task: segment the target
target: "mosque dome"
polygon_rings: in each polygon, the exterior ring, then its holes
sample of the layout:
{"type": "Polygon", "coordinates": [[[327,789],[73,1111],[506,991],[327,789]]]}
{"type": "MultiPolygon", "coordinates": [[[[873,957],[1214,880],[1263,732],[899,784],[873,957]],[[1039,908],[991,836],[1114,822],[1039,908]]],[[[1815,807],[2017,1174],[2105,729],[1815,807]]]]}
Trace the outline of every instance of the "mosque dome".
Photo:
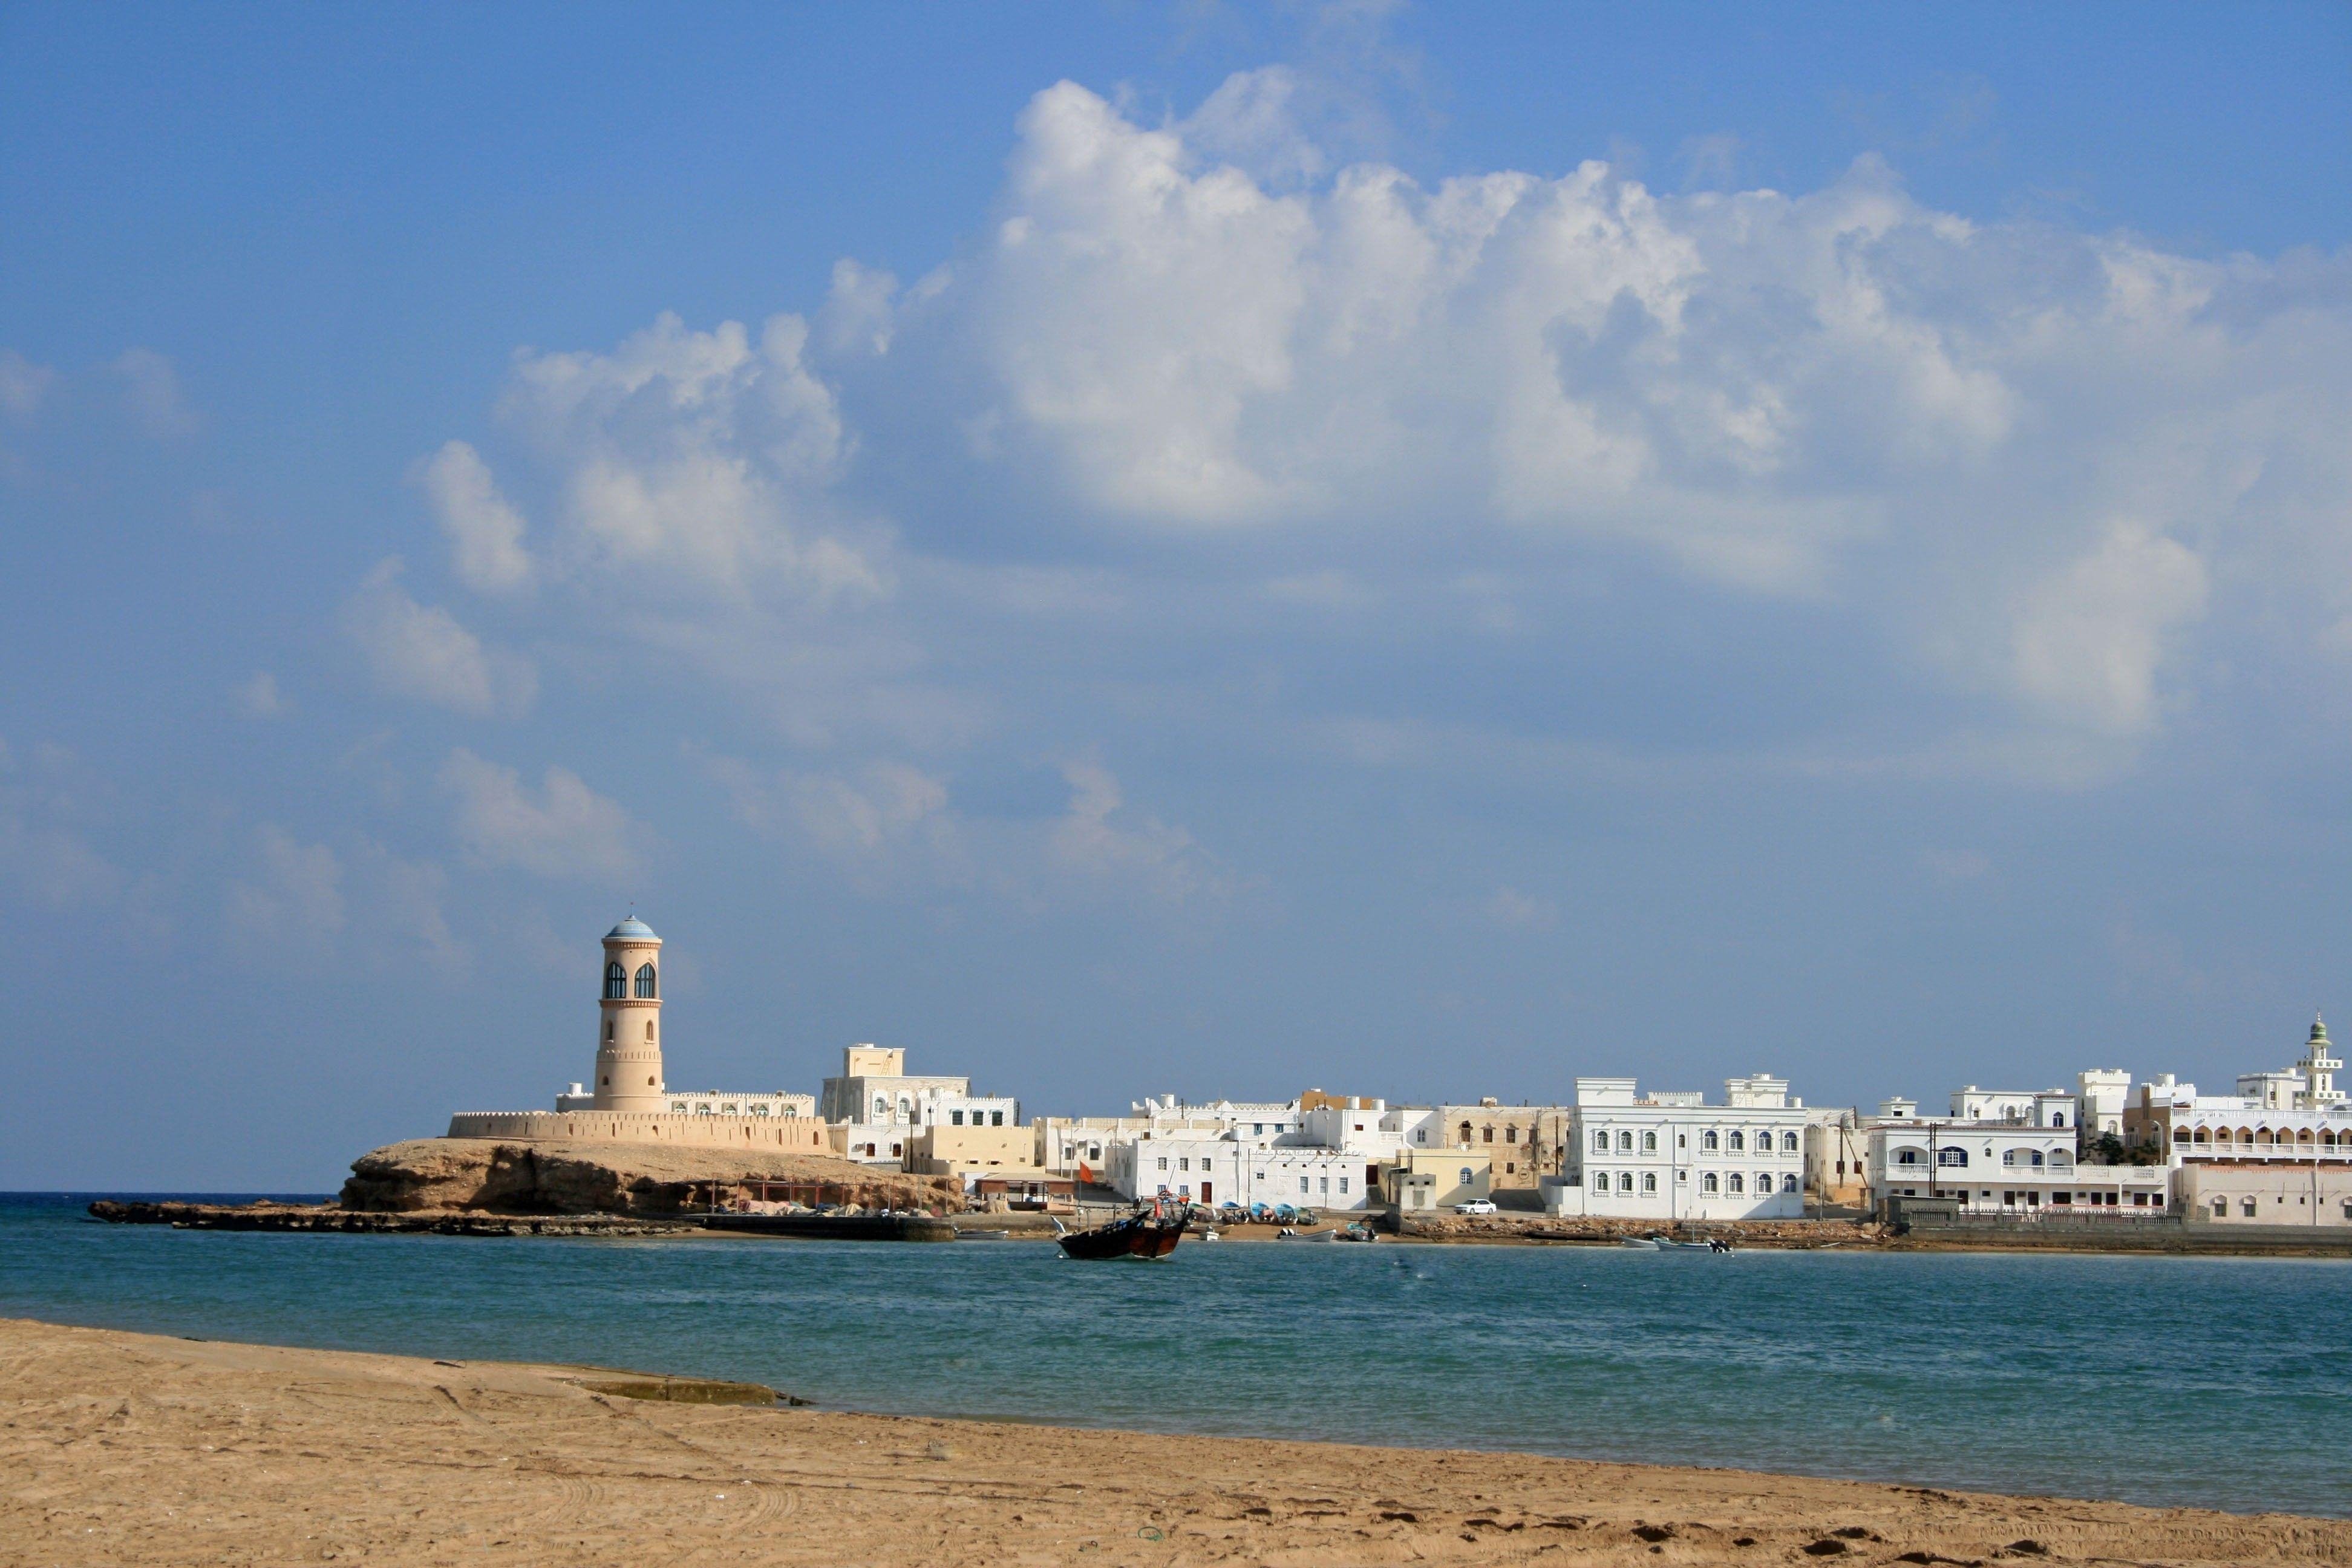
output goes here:
{"type": "Polygon", "coordinates": [[[631,915],[614,927],[607,934],[604,941],[659,941],[657,937],[649,926],[631,915]]]}

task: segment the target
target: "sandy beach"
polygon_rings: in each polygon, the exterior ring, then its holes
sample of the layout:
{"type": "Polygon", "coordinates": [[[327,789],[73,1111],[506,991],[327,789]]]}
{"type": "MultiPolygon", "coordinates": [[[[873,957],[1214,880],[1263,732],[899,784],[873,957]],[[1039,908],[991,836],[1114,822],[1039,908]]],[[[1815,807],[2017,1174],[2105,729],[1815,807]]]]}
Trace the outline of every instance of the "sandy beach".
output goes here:
{"type": "Polygon", "coordinates": [[[1966,1494],[1900,1486],[1502,1455],[1116,1433],[641,1399],[611,1391],[616,1375],[578,1368],[434,1360],[192,1341],[0,1319],[0,1561],[21,1564],[402,1563],[1180,1564],[1969,1563],[2352,1563],[2352,1522],[1966,1494]]]}

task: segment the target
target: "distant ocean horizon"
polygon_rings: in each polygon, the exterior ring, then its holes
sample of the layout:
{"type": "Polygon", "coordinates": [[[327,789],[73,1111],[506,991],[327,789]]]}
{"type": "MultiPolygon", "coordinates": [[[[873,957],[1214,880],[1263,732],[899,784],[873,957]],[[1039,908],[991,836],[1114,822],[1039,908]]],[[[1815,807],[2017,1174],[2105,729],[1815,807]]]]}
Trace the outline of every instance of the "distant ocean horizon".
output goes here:
{"type": "Polygon", "coordinates": [[[466,1359],[579,1362],[762,1382],[828,1405],[869,1411],[1431,1448],[1485,1448],[2231,1510],[2352,1515],[2352,1400],[2345,1396],[2345,1325],[2352,1321],[2352,1260],[1752,1251],[1725,1257],[1592,1247],[1186,1246],[1162,1265],[1076,1264],[1044,1244],[917,1246],[664,1238],[593,1240],[196,1232],[89,1223],[82,1210],[98,1196],[315,1201],[319,1194],[0,1193],[0,1314],[150,1332],[466,1359]]]}

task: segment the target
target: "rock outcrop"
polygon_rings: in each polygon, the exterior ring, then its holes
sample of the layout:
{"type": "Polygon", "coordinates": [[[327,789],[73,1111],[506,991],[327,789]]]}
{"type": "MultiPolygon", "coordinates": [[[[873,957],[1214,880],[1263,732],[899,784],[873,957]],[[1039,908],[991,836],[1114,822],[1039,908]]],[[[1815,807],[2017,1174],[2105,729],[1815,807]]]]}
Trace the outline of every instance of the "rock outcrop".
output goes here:
{"type": "Polygon", "coordinates": [[[852,1205],[954,1211],[963,1206],[961,1185],[954,1178],[908,1176],[828,1156],[687,1147],[668,1149],[636,1143],[568,1142],[530,1142],[442,1138],[408,1141],[379,1148],[356,1160],[338,1200],[345,1211],[388,1213],[474,1211],[522,1215],[602,1214],[667,1217],[708,1207],[715,1192],[722,1207],[731,1196],[757,1197],[764,1182],[774,1196],[852,1205]]]}

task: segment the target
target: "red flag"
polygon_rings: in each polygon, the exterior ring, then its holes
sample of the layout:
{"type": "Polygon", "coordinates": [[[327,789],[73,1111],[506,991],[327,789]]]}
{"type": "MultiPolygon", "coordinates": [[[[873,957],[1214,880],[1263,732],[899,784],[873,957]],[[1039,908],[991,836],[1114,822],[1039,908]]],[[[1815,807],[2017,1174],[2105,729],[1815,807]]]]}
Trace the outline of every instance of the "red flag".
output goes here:
{"type": "Polygon", "coordinates": [[[1081,1162],[1078,1166],[1078,1173],[1081,1183],[1087,1184],[1095,1184],[1093,1176],[1087,1163],[1081,1162]]]}

